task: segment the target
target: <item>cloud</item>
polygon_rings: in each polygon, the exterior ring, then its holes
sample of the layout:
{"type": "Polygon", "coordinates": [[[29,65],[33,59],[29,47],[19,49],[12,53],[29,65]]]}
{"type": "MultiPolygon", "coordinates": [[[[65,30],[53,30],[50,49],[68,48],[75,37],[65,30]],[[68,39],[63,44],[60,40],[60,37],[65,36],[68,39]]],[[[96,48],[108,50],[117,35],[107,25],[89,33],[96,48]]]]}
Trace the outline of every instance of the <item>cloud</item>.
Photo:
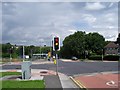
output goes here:
{"type": "Polygon", "coordinates": [[[84,14],[83,17],[85,21],[86,21],[90,24],[96,22],[96,18],[92,15],[90,14],[84,14]]]}
{"type": "Polygon", "coordinates": [[[114,3],[112,3],[108,6],[111,7],[112,7],[114,3]]]}
{"type": "Polygon", "coordinates": [[[109,30],[109,32],[103,31],[103,32],[101,32],[102,35],[105,36],[106,41],[116,41],[118,36],[118,31],[114,31],[114,29],[109,30]],[[114,31],[114,32],[113,32],[114,31]]]}
{"type": "Polygon", "coordinates": [[[106,7],[99,2],[94,2],[96,3],[86,3],[85,9],[88,10],[100,10],[105,8],[106,7]]]}
{"type": "MultiPolygon", "coordinates": [[[[89,32],[94,32],[94,31],[102,33],[103,36],[104,34],[104,37],[108,37],[104,33],[110,32],[114,32],[109,35],[113,36],[116,34],[117,28],[117,22],[116,22],[118,18],[117,16],[117,12],[116,10],[117,6],[111,9],[107,8],[108,3],[99,3],[98,6],[102,5],[105,7],[100,9],[97,8],[97,9],[94,13],[90,11],[85,9],[87,4],[91,4],[96,5],[96,3],[87,3],[83,2],[75,3],[63,2],[59,3],[46,2],[48,3],[42,2],[36,2],[38,3],[32,2],[24,2],[18,3],[14,2],[16,3],[3,3],[2,6],[3,4],[2,22],[3,28],[2,32],[3,42],[11,42],[16,44],[39,45],[40,45],[41,41],[43,46],[45,43],[46,45],[50,45],[50,41],[51,41],[53,36],[60,36],[61,40],[61,44],[65,37],[77,31],[83,30],[88,33],[89,32]]],[[[112,3],[114,4],[110,7],[115,6],[115,3],[112,3]]]]}
{"type": "Polygon", "coordinates": [[[73,34],[78,31],[76,30],[67,30],[72,34],[73,34]]]}

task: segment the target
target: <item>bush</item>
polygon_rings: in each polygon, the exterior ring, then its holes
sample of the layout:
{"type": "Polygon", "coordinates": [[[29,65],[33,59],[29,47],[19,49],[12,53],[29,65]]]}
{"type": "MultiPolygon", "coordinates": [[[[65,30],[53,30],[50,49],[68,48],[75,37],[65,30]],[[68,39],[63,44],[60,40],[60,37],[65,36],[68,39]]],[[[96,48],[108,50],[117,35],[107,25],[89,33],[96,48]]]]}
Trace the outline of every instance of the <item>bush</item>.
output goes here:
{"type": "Polygon", "coordinates": [[[2,53],[2,58],[10,58],[10,54],[4,53],[6,54],[2,53]]]}
{"type": "Polygon", "coordinates": [[[12,56],[12,58],[17,58],[19,56],[15,53],[13,53],[12,56]]]}
{"type": "Polygon", "coordinates": [[[102,60],[102,56],[100,55],[92,55],[87,59],[94,60],[102,60]]]}
{"type": "Polygon", "coordinates": [[[119,60],[119,55],[105,55],[104,58],[104,60],[117,61],[119,60]]]}
{"type": "MultiPolygon", "coordinates": [[[[114,61],[118,61],[119,59],[119,55],[105,55],[103,59],[104,60],[114,61]]],[[[92,55],[87,59],[94,60],[102,60],[102,55],[92,55]]]]}

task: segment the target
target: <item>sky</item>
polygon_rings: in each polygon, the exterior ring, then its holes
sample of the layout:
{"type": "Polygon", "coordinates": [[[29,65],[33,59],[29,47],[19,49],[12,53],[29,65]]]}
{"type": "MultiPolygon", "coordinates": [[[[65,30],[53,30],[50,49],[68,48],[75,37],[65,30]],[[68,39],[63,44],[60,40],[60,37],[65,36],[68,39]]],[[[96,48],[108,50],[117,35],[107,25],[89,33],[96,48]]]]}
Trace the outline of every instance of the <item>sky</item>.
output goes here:
{"type": "Polygon", "coordinates": [[[34,45],[41,46],[45,45],[49,46],[51,45],[51,41],[53,38],[53,36],[59,36],[61,41],[61,45],[66,36],[70,36],[68,35],[73,34],[78,31],[84,31],[87,33],[93,32],[97,32],[102,35],[103,35],[106,41],[108,40],[111,41],[116,41],[116,40],[118,36],[118,3],[116,2],[2,2],[2,4],[0,4],[0,7],[2,7],[2,12],[0,12],[0,15],[2,15],[2,24],[0,22],[0,26],[2,25],[2,41],[3,43],[7,43],[9,42],[13,44],[22,45],[34,45]]]}

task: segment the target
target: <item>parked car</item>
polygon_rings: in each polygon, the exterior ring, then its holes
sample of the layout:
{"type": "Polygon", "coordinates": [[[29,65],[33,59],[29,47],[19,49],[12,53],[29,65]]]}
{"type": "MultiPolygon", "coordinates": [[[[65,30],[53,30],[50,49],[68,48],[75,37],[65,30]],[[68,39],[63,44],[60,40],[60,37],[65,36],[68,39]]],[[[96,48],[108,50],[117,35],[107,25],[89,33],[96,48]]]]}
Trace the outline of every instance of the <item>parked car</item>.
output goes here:
{"type": "Polygon", "coordinates": [[[78,60],[78,58],[74,56],[73,55],[72,60],[78,60]]]}

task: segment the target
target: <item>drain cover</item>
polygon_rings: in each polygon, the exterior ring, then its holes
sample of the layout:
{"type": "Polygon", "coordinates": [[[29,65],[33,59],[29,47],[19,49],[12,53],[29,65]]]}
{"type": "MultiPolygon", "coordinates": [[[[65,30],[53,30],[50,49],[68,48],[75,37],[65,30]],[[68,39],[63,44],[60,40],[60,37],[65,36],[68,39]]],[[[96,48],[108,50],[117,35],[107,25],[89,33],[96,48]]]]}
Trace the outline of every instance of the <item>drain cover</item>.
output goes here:
{"type": "Polygon", "coordinates": [[[41,71],[40,73],[45,74],[49,73],[46,71],[41,71]]]}

